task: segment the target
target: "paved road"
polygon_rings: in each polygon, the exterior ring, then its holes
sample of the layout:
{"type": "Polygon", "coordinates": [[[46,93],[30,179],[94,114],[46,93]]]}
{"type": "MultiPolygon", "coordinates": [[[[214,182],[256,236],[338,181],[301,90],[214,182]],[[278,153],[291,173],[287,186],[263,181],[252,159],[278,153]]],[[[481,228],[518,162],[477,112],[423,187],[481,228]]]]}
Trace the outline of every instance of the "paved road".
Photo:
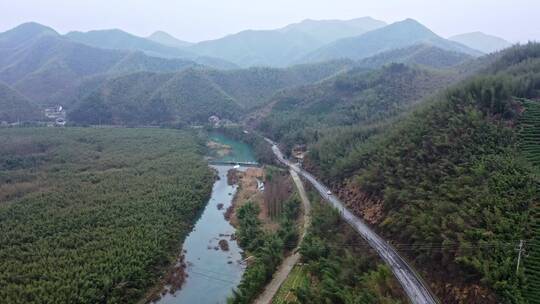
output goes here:
{"type": "MultiPolygon", "coordinates": [[[[283,283],[285,281],[295,265],[301,257],[298,251],[298,246],[294,251],[295,253],[285,258],[280,266],[273,276],[272,280],[265,288],[264,292],[252,303],[257,304],[269,304],[283,283]]],[[[310,224],[310,212],[311,210],[309,201],[301,180],[296,171],[291,169],[290,172],[298,190],[303,204],[304,214],[303,230],[298,243],[300,245],[310,224]]]]}
{"type": "Polygon", "coordinates": [[[320,194],[324,198],[335,208],[339,211],[341,215],[369,244],[390,267],[392,271],[404,289],[411,302],[415,304],[423,304],[440,303],[430,291],[421,278],[403,258],[399,255],[395,249],[363,222],[363,220],[356,216],[346,208],[344,203],[332,195],[327,194],[329,189],[308,172],[300,168],[295,164],[284,158],[282,153],[274,142],[269,139],[265,140],[272,145],[272,149],[278,160],[283,164],[295,171],[309,181],[320,194]]]}

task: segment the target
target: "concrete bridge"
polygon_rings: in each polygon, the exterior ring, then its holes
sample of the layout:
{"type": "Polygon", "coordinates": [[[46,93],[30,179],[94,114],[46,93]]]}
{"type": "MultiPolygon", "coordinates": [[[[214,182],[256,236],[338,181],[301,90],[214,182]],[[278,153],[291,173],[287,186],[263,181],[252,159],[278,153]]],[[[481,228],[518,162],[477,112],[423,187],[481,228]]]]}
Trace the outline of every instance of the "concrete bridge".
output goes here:
{"type": "Polygon", "coordinates": [[[232,161],[209,161],[209,164],[212,165],[226,165],[235,166],[237,165],[243,167],[258,167],[261,165],[257,162],[252,162],[232,161]]]}

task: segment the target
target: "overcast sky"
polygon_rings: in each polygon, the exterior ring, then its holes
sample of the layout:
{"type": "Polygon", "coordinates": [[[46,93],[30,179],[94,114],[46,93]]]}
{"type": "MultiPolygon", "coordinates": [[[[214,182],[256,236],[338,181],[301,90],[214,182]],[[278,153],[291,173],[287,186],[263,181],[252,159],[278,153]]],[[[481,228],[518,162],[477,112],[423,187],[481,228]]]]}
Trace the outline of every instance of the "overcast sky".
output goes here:
{"type": "Polygon", "coordinates": [[[540,41],[540,0],[330,0],[0,0],[0,31],[4,31],[24,22],[35,21],[52,27],[62,33],[73,30],[87,31],[93,29],[119,28],[138,35],[145,36],[157,30],[164,30],[181,39],[195,41],[217,38],[246,29],[272,29],[305,19],[348,19],[365,16],[370,16],[390,23],[407,18],[414,18],[444,37],[465,32],[480,31],[502,37],[512,42],[532,40],[540,41]]]}

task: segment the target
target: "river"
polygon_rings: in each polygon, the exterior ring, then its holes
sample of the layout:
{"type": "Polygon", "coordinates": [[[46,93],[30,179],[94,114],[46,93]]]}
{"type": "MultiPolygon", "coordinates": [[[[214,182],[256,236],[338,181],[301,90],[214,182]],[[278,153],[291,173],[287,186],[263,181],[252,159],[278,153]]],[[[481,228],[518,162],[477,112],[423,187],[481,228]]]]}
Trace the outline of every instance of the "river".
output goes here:
{"type": "MultiPolygon", "coordinates": [[[[157,302],[163,304],[226,303],[227,298],[232,295],[232,291],[239,283],[243,274],[245,267],[241,262],[242,258],[242,250],[230,236],[235,233],[235,229],[224,217],[224,213],[231,204],[238,185],[229,186],[227,182],[227,173],[233,166],[212,166],[218,173],[219,179],[214,183],[211,196],[201,216],[190,233],[184,241],[183,248],[185,255],[187,278],[182,288],[173,294],[167,293],[157,302]],[[222,251],[217,243],[221,240],[227,240],[229,247],[228,251],[222,251]]],[[[211,140],[231,147],[231,153],[215,160],[228,161],[239,161],[252,162],[256,160],[249,145],[229,138],[221,134],[210,134],[211,140]]]]}

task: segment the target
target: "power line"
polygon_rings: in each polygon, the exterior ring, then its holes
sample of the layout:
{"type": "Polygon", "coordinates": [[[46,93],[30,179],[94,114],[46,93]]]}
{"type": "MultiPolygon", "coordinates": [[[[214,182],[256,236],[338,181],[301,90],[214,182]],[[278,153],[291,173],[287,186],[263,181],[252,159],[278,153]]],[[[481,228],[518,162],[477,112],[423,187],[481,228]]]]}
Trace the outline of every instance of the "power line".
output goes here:
{"type": "Polygon", "coordinates": [[[214,276],[199,272],[193,271],[189,272],[195,274],[196,274],[204,277],[225,283],[235,284],[238,282],[233,282],[233,281],[220,278],[214,276]]]}

